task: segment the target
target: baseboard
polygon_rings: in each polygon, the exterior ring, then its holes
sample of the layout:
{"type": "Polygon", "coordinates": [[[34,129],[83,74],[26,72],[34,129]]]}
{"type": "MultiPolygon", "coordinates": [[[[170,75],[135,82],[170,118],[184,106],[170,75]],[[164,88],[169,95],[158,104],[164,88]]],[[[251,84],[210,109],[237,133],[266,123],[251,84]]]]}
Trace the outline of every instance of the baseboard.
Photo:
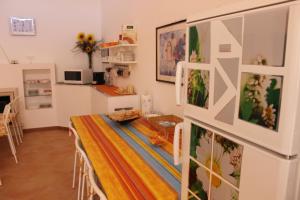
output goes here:
{"type": "Polygon", "coordinates": [[[41,127],[37,128],[23,129],[23,132],[26,133],[40,131],[44,131],[59,130],[66,130],[67,132],[68,128],[69,127],[56,126],[53,126],[49,127],[41,127]]]}

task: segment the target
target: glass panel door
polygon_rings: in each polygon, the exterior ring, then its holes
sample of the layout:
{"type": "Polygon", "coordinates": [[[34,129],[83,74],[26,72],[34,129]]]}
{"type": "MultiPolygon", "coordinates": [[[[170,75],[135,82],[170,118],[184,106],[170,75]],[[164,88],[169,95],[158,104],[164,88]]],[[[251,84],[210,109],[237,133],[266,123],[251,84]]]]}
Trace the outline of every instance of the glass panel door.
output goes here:
{"type": "Polygon", "coordinates": [[[287,6],[282,8],[278,8],[265,11],[256,12],[247,14],[244,17],[244,29],[243,52],[243,57],[242,62],[246,65],[257,65],[280,66],[278,67],[284,66],[285,48],[286,42],[288,17],[289,11],[287,6]]]}
{"type": "Polygon", "coordinates": [[[239,192],[241,173],[241,169],[243,157],[243,152],[244,146],[233,141],[217,133],[198,124],[198,123],[191,122],[187,124],[189,133],[188,138],[184,143],[189,145],[188,149],[185,153],[188,158],[183,160],[188,163],[183,166],[188,168],[188,175],[185,176],[188,179],[186,187],[187,187],[188,198],[206,200],[210,199],[217,200],[226,200],[239,199],[239,192]]]}

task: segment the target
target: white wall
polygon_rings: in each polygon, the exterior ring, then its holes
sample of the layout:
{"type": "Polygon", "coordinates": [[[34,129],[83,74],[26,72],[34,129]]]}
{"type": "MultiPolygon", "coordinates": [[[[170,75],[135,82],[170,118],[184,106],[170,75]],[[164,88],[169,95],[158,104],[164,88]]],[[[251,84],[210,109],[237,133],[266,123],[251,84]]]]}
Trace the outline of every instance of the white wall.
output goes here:
{"type": "Polygon", "coordinates": [[[149,1],[141,0],[102,0],[102,14],[103,24],[102,28],[103,32],[103,36],[105,40],[115,40],[120,32],[121,26],[123,24],[134,24],[137,26],[138,36],[138,65],[134,66],[132,74],[130,78],[126,80],[118,80],[118,84],[134,84],[140,94],[148,92],[154,97],[154,109],[167,114],[171,113],[179,115],[182,115],[182,108],[175,106],[175,89],[174,85],[158,82],[155,81],[156,56],[155,41],[156,27],[162,26],[162,25],[185,19],[192,14],[203,11],[234,2],[239,0],[190,0],[186,1],[178,0],[153,0],[149,1]]]}
{"type": "MultiPolygon", "coordinates": [[[[101,4],[100,0],[0,0],[0,45],[4,48],[11,59],[15,59],[24,64],[29,63],[28,56],[34,56],[33,63],[55,63],[57,67],[59,75],[62,75],[61,70],[64,67],[72,66],[83,67],[88,66],[88,60],[86,54],[76,54],[71,51],[74,46],[76,39],[77,32],[95,33],[96,39],[101,39],[101,4]],[[14,36],[10,35],[9,22],[9,17],[12,16],[31,17],[35,18],[36,22],[37,36],[14,36]]],[[[7,63],[4,57],[0,49],[0,63],[7,63]]],[[[100,66],[99,61],[93,66],[100,66]]]]}
{"type": "Polygon", "coordinates": [[[16,65],[4,64],[0,64],[0,88],[18,88],[18,95],[20,98],[19,103],[20,113],[25,130],[26,129],[45,127],[57,126],[58,123],[57,118],[56,92],[55,81],[54,83],[55,78],[54,73],[55,75],[55,65],[48,63],[38,64],[20,64],[16,65]],[[52,108],[40,109],[32,109],[34,110],[25,109],[25,100],[23,78],[23,69],[29,70],[28,69],[51,69],[51,76],[52,98],[52,108]]]}

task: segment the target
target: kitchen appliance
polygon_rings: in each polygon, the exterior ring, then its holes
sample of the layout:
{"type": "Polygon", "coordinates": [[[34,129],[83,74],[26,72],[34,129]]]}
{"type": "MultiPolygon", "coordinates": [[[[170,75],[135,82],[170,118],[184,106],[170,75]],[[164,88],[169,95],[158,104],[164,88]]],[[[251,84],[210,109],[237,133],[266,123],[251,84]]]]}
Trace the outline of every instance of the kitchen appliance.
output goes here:
{"type": "Polygon", "coordinates": [[[299,121],[300,113],[300,65],[299,61],[300,51],[300,1],[291,1],[284,3],[277,1],[272,5],[264,5],[261,1],[258,7],[252,8],[245,4],[199,14],[188,18],[187,23],[186,61],[178,63],[176,78],[176,100],[178,105],[184,106],[184,123],[176,125],[174,139],[174,160],[175,164],[182,162],[182,183],[181,200],[197,199],[230,200],[234,199],[247,200],[299,200],[299,177],[300,125],[299,121]],[[180,132],[183,128],[181,158],[179,152],[180,132]]]}
{"type": "Polygon", "coordinates": [[[71,69],[65,69],[64,72],[64,81],[62,82],[69,84],[91,84],[93,79],[93,73],[91,69],[83,69],[77,68],[79,69],[73,68],[69,68],[71,69]]]}
{"type": "Polygon", "coordinates": [[[121,37],[119,41],[120,43],[127,44],[136,44],[137,42],[137,34],[136,29],[134,25],[123,25],[122,28],[122,32],[121,37]]]}
{"type": "Polygon", "coordinates": [[[105,84],[104,73],[106,72],[93,72],[93,84],[101,85],[105,84]]]}

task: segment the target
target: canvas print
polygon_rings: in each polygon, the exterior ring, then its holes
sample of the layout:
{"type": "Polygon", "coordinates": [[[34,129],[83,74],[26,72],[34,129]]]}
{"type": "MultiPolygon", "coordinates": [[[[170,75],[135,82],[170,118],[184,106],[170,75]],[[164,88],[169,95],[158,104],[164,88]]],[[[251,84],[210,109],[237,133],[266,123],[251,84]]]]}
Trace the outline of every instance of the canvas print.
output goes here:
{"type": "Polygon", "coordinates": [[[208,168],[210,168],[211,157],[212,149],[212,139],[213,133],[210,131],[206,129],[200,127],[192,123],[191,127],[191,131],[190,150],[190,155],[193,157],[208,168]]]}
{"type": "Polygon", "coordinates": [[[197,164],[197,163],[191,160],[190,162],[189,171],[189,189],[202,200],[208,200],[209,190],[210,176],[210,172],[197,164]]]}
{"type": "Polygon", "coordinates": [[[209,71],[207,70],[190,70],[188,76],[188,83],[187,98],[188,104],[191,104],[200,107],[208,109],[209,95],[209,71]]]}
{"type": "Polygon", "coordinates": [[[239,192],[223,181],[217,177],[213,175],[212,176],[211,189],[211,200],[238,200],[239,198],[239,192]]]}
{"type": "Polygon", "coordinates": [[[239,114],[239,118],[248,122],[259,125],[263,127],[268,128],[272,130],[278,130],[278,124],[280,111],[281,89],[282,91],[283,76],[266,75],[260,74],[246,73],[242,73],[241,80],[241,90],[240,99],[239,114]]]}
{"type": "Polygon", "coordinates": [[[196,25],[189,28],[189,62],[196,63],[210,63],[210,55],[211,37],[210,22],[206,22],[204,23],[200,23],[196,25]]]}
{"type": "Polygon", "coordinates": [[[176,68],[178,62],[185,60],[186,36],[185,25],[185,21],[181,21],[176,23],[157,28],[157,66],[156,70],[157,76],[157,81],[162,81],[174,83],[175,82],[176,68]]]}
{"type": "Polygon", "coordinates": [[[214,142],[213,147],[213,157],[212,170],[216,173],[223,177],[223,178],[237,187],[239,187],[240,182],[241,170],[242,162],[243,150],[243,146],[236,143],[224,137],[217,134],[215,134],[214,142]]]}

